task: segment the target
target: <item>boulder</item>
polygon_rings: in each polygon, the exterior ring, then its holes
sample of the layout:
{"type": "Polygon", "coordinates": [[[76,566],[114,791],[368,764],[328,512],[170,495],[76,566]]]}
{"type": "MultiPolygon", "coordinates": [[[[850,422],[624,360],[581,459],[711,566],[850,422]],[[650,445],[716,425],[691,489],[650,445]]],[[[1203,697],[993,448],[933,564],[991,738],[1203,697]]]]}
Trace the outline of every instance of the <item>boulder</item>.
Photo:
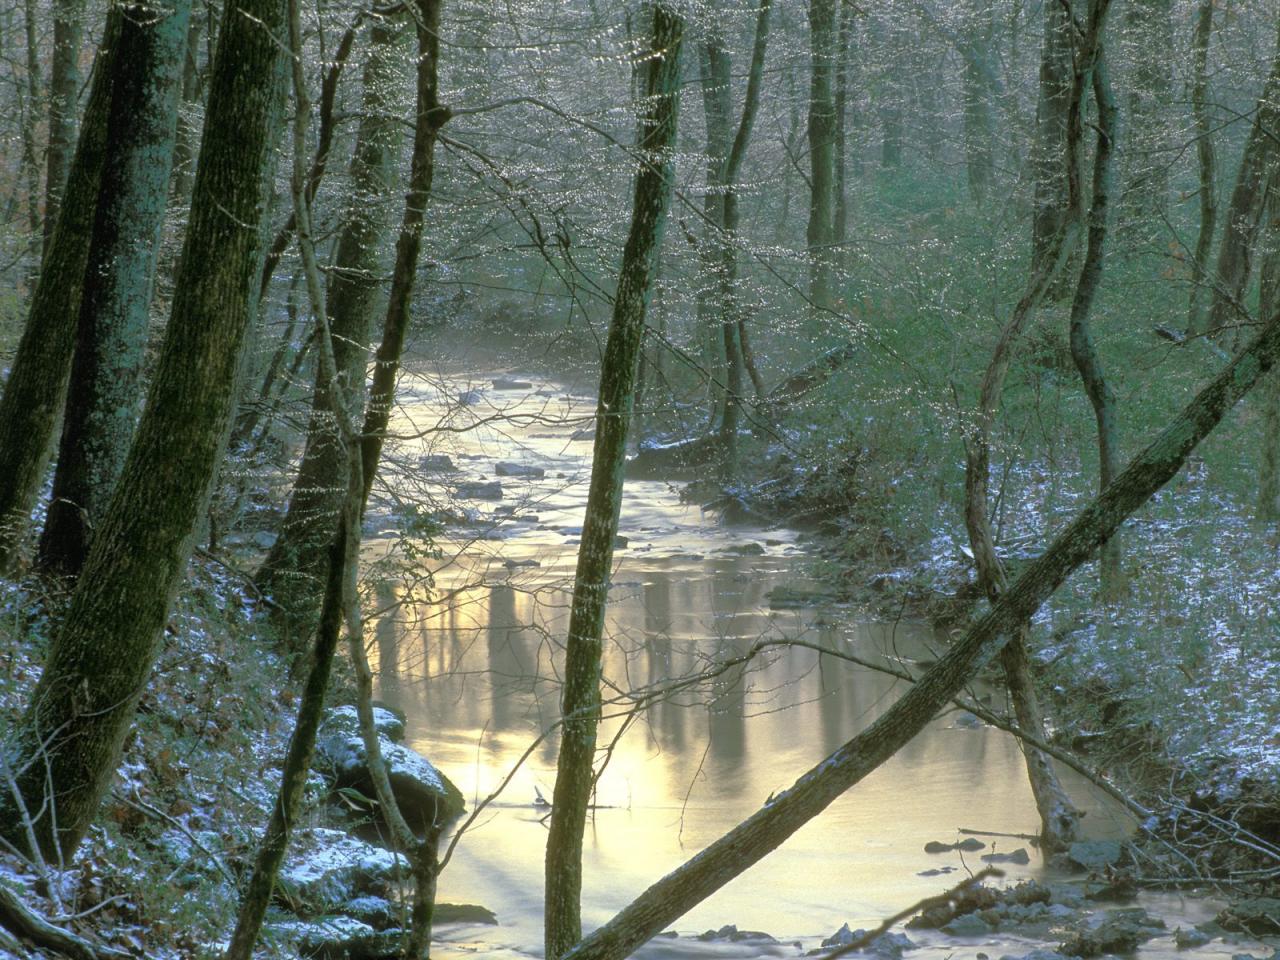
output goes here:
{"type": "Polygon", "coordinates": [[[491,381],[494,390],[527,390],[532,389],[533,384],[531,382],[517,379],[498,377],[491,381]]]}
{"type": "Polygon", "coordinates": [[[1209,934],[1195,928],[1185,930],[1180,927],[1175,930],[1174,937],[1175,946],[1179,949],[1193,949],[1206,945],[1213,939],[1209,934]]]}
{"type": "Polygon", "coordinates": [[[1080,841],[1071,844],[1066,852],[1066,858],[1069,864],[1078,869],[1094,871],[1119,863],[1124,855],[1124,846],[1121,842],[1112,840],[1080,841]]]}
{"type": "Polygon", "coordinates": [[[696,938],[701,941],[725,941],[734,942],[753,941],[767,943],[777,943],[777,939],[766,933],[760,931],[740,930],[734,925],[726,925],[716,930],[707,930],[696,938]]]}
{"type": "Polygon", "coordinates": [[[1164,929],[1164,921],[1150,916],[1142,907],[1107,912],[1100,923],[1076,933],[1059,947],[1060,952],[1069,956],[1092,957],[1104,954],[1133,953],[1139,945],[1151,939],[1164,929]]]}
{"type": "Polygon", "coordinates": [[[484,500],[503,500],[503,488],[501,483],[497,481],[465,480],[457,483],[454,489],[456,496],[467,499],[484,500]]]}
{"type": "MultiPolygon", "coordinates": [[[[903,934],[890,932],[878,936],[858,952],[887,960],[899,960],[905,951],[914,949],[917,945],[903,934]]],[[[820,949],[810,951],[809,955],[825,954],[834,948],[844,947],[863,938],[867,933],[866,929],[851,930],[847,922],[832,935],[823,940],[820,949]]]]}
{"type": "Polygon", "coordinates": [[[323,828],[313,828],[295,833],[294,850],[280,871],[275,888],[275,897],[293,912],[304,917],[325,916],[343,911],[348,903],[362,895],[385,899],[392,895],[401,878],[408,877],[408,862],[403,856],[374,846],[338,830],[323,828]]]}
{"type": "Polygon", "coordinates": [[[426,472],[451,472],[457,469],[450,456],[446,454],[428,454],[419,459],[419,469],[426,472]]]}
{"type": "MultiPolygon", "coordinates": [[[[394,742],[380,728],[380,750],[388,771],[391,786],[402,813],[411,826],[420,831],[439,829],[462,813],[464,809],[463,797],[457,787],[424,757],[409,748],[394,742]]],[[[336,708],[324,722],[317,737],[315,766],[321,772],[329,776],[335,788],[352,788],[371,799],[375,792],[368,770],[364,744],[358,730],[351,722],[355,708],[336,708]]],[[[384,711],[386,717],[396,719],[388,711],[384,711]]],[[[403,734],[403,724],[397,728],[403,734]]]]}
{"type": "Polygon", "coordinates": [[[1026,865],[1030,863],[1030,857],[1028,851],[1024,848],[1020,847],[1008,853],[994,853],[982,855],[980,859],[985,862],[992,863],[1008,863],[1018,865],[1026,865]]]}
{"type": "Polygon", "coordinates": [[[959,937],[975,937],[986,936],[992,932],[992,926],[976,913],[967,913],[953,919],[941,927],[942,931],[949,935],[959,937]]]}
{"type": "Polygon", "coordinates": [[[536,466],[504,461],[498,461],[495,465],[495,474],[500,477],[516,477],[536,479],[542,479],[545,475],[545,469],[536,466]]]}

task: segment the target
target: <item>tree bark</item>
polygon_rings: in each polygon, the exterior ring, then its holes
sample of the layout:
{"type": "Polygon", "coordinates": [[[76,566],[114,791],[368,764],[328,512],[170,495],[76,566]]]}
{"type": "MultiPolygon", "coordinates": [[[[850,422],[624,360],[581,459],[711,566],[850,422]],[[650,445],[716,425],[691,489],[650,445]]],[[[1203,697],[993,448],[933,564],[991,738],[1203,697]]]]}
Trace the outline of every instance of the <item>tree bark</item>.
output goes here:
{"type": "Polygon", "coordinates": [[[441,0],[415,0],[418,47],[416,66],[416,119],[408,189],[401,223],[382,339],[376,354],[362,434],[363,486],[362,502],[367,505],[384,443],[394,401],[395,387],[409,321],[409,314],[416,277],[425,212],[430,198],[434,171],[434,152],[440,129],[450,118],[449,108],[439,101],[439,29],[441,0]]]}
{"type": "Polygon", "coordinates": [[[383,246],[390,220],[387,200],[394,195],[394,157],[399,140],[399,126],[388,103],[403,77],[397,58],[398,29],[385,22],[375,22],[371,29],[371,51],[364,67],[362,116],[350,169],[353,194],[342,226],[327,291],[328,322],[337,372],[337,395],[321,367],[317,365],[313,404],[303,455],[283,525],[255,580],[292,622],[286,636],[302,639],[311,634],[305,627],[313,618],[323,591],[324,545],[332,536],[333,523],[344,502],[348,470],[338,419],[360,418],[373,314],[379,304],[384,268],[383,246]],[[340,406],[338,396],[346,398],[352,407],[340,406]]]}
{"type": "MultiPolygon", "coordinates": [[[[1275,139],[1280,128],[1280,36],[1272,68],[1257,104],[1226,215],[1218,256],[1207,332],[1221,338],[1227,330],[1250,319],[1244,305],[1244,294],[1251,275],[1253,249],[1257,242],[1266,187],[1280,164],[1280,152],[1275,139]]],[[[1233,334],[1229,342],[1237,342],[1233,334]]]]}
{"type": "Polygon", "coordinates": [[[49,99],[49,126],[46,159],[44,246],[46,254],[51,243],[76,144],[77,99],[80,91],[79,60],[86,0],[53,0],[54,34],[48,91],[49,99]]]}
{"type": "Polygon", "coordinates": [[[1179,471],[1191,451],[1280,358],[1280,317],[1271,317],[1261,334],[1193,399],[1159,436],[1139,454],[1105,491],[1092,500],[961,639],[874,723],[800,777],[791,788],[765,802],[761,809],[643,892],[612,919],[565,954],[562,960],[621,960],[692,908],[770,853],[847,790],[906,745],[1006,643],[1075,569],[1082,565],[1121,524],[1179,471]]]}
{"type": "MultiPolygon", "coordinates": [[[[1097,142],[1093,171],[1091,208],[1089,212],[1087,247],[1071,310],[1070,345],[1072,356],[1095,414],[1099,460],[1099,490],[1105,489],[1119,471],[1120,461],[1115,393],[1106,377],[1091,331],[1090,313],[1102,276],[1104,253],[1108,235],[1108,217],[1114,186],[1113,160],[1118,139],[1118,110],[1111,90],[1105,57],[1099,54],[1093,77],[1094,98],[1097,108],[1097,142]]],[[[1103,545],[1100,556],[1102,596],[1107,600],[1117,600],[1124,592],[1121,537],[1118,533],[1103,545]]]]}
{"type": "Polygon", "coordinates": [[[29,526],[29,517],[38,496],[58,420],[62,413],[68,386],[83,285],[106,150],[111,97],[111,60],[120,28],[119,16],[108,19],[75,156],[56,230],[44,257],[25,326],[0,402],[0,475],[8,479],[0,488],[0,570],[12,567],[29,526]]]}
{"type": "Polygon", "coordinates": [[[51,499],[40,544],[39,565],[46,570],[66,576],[76,576],[83,565],[93,530],[99,523],[124,464],[141,396],[141,376],[159,238],[163,224],[174,152],[180,68],[186,41],[191,0],[172,0],[165,6],[152,0],[146,6],[122,1],[123,21],[118,49],[128,67],[113,83],[100,191],[83,283],[72,372],[51,499]]]}
{"type": "Polygon", "coordinates": [[[966,54],[963,59],[964,107],[964,139],[967,179],[971,198],[977,205],[984,202],[991,187],[994,175],[993,127],[991,105],[992,91],[988,82],[990,50],[994,28],[994,12],[991,6],[975,0],[968,0],[966,14],[966,54]]]}
{"type": "MultiPolygon", "coordinates": [[[[1016,341],[1024,324],[1054,288],[1078,242],[1082,205],[1081,163],[1084,99],[1093,86],[1110,0],[1090,0],[1084,34],[1072,65],[1063,144],[1059,164],[1066,175],[1066,203],[1062,216],[1055,221],[1056,232],[1047,244],[1039,247],[1036,231],[1044,225],[1038,216],[1033,227],[1032,277],[997,344],[981,385],[978,409],[966,440],[965,522],[978,573],[979,586],[994,604],[1007,587],[1007,577],[998,556],[988,514],[990,436],[1016,341]]],[[[1074,840],[1079,816],[1049,763],[1037,750],[1025,751],[1029,780],[1042,821],[1042,841],[1047,849],[1057,849],[1074,840]]],[[[1035,735],[1043,736],[1043,719],[1039,712],[1033,680],[1027,667],[1026,640],[1029,626],[1020,624],[1002,658],[1008,688],[1019,723],[1035,735]]]]}
{"type": "Polygon", "coordinates": [[[810,151],[811,185],[808,226],[806,235],[810,268],[810,298],[818,308],[831,308],[834,302],[833,244],[835,208],[835,162],[836,116],[834,83],[837,28],[835,0],[809,0],[810,40],[810,85],[808,131],[810,151]]]}
{"type": "MultiPolygon", "coordinates": [[[[1262,448],[1259,475],[1257,515],[1263,523],[1273,523],[1280,519],[1280,376],[1273,372],[1264,379],[1260,401],[1263,407],[1262,448]]],[[[1269,317],[1280,308],[1280,178],[1275,178],[1268,189],[1264,220],[1266,225],[1265,246],[1260,265],[1259,317],[1269,317]]]]}
{"type": "Polygon", "coordinates": [[[621,264],[610,327],[602,365],[591,478],[570,611],[561,710],[563,721],[545,865],[545,952],[548,960],[558,960],[581,936],[582,839],[591,788],[600,704],[601,653],[606,599],[622,495],[626,447],[633,403],[637,359],[651,287],[673,189],[683,21],[677,12],[662,1],[653,5],[653,29],[647,53],[642,110],[637,137],[642,164],[636,177],[631,225],[621,264]]]}
{"type": "Polygon", "coordinates": [[[1068,123],[1072,108],[1072,54],[1071,19],[1067,3],[1050,1],[1044,5],[1044,34],[1039,77],[1035,140],[1032,149],[1032,162],[1035,178],[1032,248],[1032,271],[1040,271],[1057,258],[1055,242],[1064,224],[1072,215],[1069,179],[1071,174],[1063,162],[1067,154],[1068,123]]]}
{"type": "Polygon", "coordinates": [[[1209,265],[1217,217],[1217,184],[1216,161],[1208,99],[1208,54],[1213,24],[1214,0],[1200,0],[1192,43],[1193,57],[1193,79],[1191,97],[1199,175],[1199,230],[1192,263],[1192,282],[1189,300],[1187,329],[1190,334],[1202,333],[1207,326],[1204,305],[1209,295],[1209,265]]]}
{"type": "MultiPolygon", "coordinates": [[[[200,154],[191,213],[164,344],[142,418],[122,475],[26,711],[15,729],[9,753],[26,810],[39,812],[36,835],[47,859],[71,854],[85,833],[111,781],[138,702],[160,648],[163,628],[192,546],[226,442],[238,368],[255,301],[263,226],[281,118],[285,0],[240,0],[226,9],[211,78],[208,120],[200,154]]],[[[0,834],[20,848],[26,844],[14,797],[0,798],[0,834]]]]}
{"type": "Polygon", "coordinates": [[[1133,0],[1126,9],[1125,25],[1129,43],[1135,50],[1128,92],[1127,146],[1123,152],[1125,180],[1121,204],[1125,220],[1138,221],[1144,219],[1158,223],[1167,211],[1169,187],[1169,168],[1173,162],[1175,146],[1169,136],[1168,112],[1173,100],[1173,65],[1176,61],[1173,34],[1172,0],[1133,0]]]}

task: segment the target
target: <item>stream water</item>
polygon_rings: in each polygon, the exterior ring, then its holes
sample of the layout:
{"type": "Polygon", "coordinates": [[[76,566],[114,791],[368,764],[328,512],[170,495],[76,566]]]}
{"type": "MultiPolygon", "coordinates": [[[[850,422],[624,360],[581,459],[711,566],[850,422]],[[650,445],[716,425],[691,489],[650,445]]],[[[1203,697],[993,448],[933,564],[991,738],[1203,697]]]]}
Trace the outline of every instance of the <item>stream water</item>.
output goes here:
{"type": "MultiPolygon", "coordinates": [[[[466,517],[438,539],[439,556],[413,560],[432,569],[432,587],[390,579],[379,588],[379,603],[389,610],[374,627],[380,697],[408,715],[407,740],[453,778],[474,807],[520,764],[505,790],[463,838],[439,884],[441,901],[483,903],[499,915],[498,928],[444,927],[441,955],[541,955],[542,858],[547,834],[540,797],[551,797],[556,753],[554,736],[536,741],[558,718],[558,674],[591,459],[592,384],[567,385],[505,372],[463,378],[419,372],[405,380],[394,430],[407,439],[389,485],[401,496],[429,497],[466,517]],[[540,469],[542,477],[494,476],[499,462],[540,469]],[[497,498],[467,483],[496,481],[503,487],[497,498]]],[[[762,640],[779,641],[748,664],[671,692],[625,724],[625,703],[609,708],[600,743],[613,743],[584,842],[583,924],[598,926],[653,882],[726,831],[883,712],[902,691],[903,681],[847,663],[814,647],[919,667],[937,655],[942,639],[921,624],[870,622],[855,609],[770,609],[773,588],[804,586],[805,555],[794,531],[721,525],[663,481],[627,480],[607,625],[606,681],[612,694],[671,683],[704,672],[762,640]]],[[[941,892],[963,876],[961,854],[924,854],[926,840],[955,841],[960,828],[1015,834],[1035,833],[1037,820],[1017,745],[1009,736],[954,712],[938,718],[892,759],[762,862],[674,923],[682,935],[728,924],[769,933],[788,943],[773,952],[794,957],[797,939],[807,950],[844,923],[866,927],[920,898],[941,892]]],[[[965,944],[912,931],[919,958],[1028,952],[1032,945],[1001,935],[965,944]]],[[[1082,782],[1068,779],[1094,837],[1120,836],[1132,829],[1125,817],[1082,782]]],[[[1170,929],[1210,918],[1219,904],[1172,895],[1148,897],[1142,904],[1167,917],[1170,929]]],[[[767,951],[755,944],[700,943],[683,938],[652,943],[644,955],[712,953],[755,957],[767,951]]],[[[1031,863],[1007,868],[1010,880],[1047,875],[1040,853],[1023,839],[982,837],[1002,853],[1026,846],[1031,863]]],[[[369,533],[369,555],[397,556],[407,545],[376,525],[369,533]]],[[[1180,956],[1226,957],[1241,949],[1217,943],[1180,956]]],[[[1144,946],[1142,956],[1173,955],[1171,937],[1144,946]]]]}

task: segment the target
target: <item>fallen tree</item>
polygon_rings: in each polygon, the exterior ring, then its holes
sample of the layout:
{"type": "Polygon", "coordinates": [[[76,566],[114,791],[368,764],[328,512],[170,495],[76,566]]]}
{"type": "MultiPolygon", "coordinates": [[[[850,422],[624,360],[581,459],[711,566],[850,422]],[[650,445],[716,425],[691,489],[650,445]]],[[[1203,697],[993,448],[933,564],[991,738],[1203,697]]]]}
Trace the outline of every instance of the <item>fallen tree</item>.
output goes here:
{"type": "Polygon", "coordinates": [[[608,922],[567,951],[563,960],[620,960],[728,882],[765,857],[842,794],[890,758],[929,722],[985,664],[998,654],[1016,630],[1134,512],[1177,473],[1193,449],[1274,364],[1280,352],[1280,317],[1277,313],[1254,340],[1204,388],[1145,450],[1059,534],[1043,555],[1031,563],[985,615],[877,721],[807,772],[789,789],[766,802],[760,810],[654,884],[608,922]]]}

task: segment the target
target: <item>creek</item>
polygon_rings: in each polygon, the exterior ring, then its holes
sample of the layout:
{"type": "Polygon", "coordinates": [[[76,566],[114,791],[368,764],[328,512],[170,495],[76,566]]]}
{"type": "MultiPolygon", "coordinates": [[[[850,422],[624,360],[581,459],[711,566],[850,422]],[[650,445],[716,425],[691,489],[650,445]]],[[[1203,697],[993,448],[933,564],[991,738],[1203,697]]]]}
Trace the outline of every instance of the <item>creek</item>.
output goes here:
{"type": "MultiPolygon", "coordinates": [[[[386,475],[395,496],[449,505],[453,521],[437,536],[432,557],[375,518],[368,533],[368,557],[394,560],[409,550],[413,569],[430,568],[432,585],[391,577],[378,588],[372,651],[379,675],[378,697],[407,713],[407,741],[452,777],[473,808],[529,753],[506,789],[467,832],[439,883],[441,901],[482,903],[498,913],[498,928],[442,927],[436,956],[540,955],[545,814],[555,776],[556,738],[534,742],[558,719],[558,677],[591,460],[592,383],[567,384],[505,371],[466,377],[419,368],[404,378],[393,431],[402,438],[399,460],[386,475]]],[[[625,704],[609,708],[599,742],[612,745],[584,842],[583,923],[602,924],[643,889],[719,836],[880,715],[901,694],[904,681],[849,664],[813,646],[923,670],[946,640],[922,624],[873,622],[855,608],[771,605],[771,591],[805,589],[806,551],[795,530],[722,525],[664,481],[627,479],[607,622],[606,694],[652,687],[700,674],[762,640],[799,640],[807,646],[772,645],[750,662],[664,696],[628,722],[625,704]]],[[[1018,746],[1011,737],[955,711],[938,717],[908,746],[770,856],[675,922],[681,939],[653,942],[642,956],[797,956],[842,925],[867,928],[912,902],[947,889],[980,863],[977,854],[926,854],[925,842],[959,840],[958,828],[1033,835],[1038,823],[1018,746]],[[729,924],[773,934],[780,946],[687,940],[685,936],[729,924]]],[[[909,931],[920,946],[909,958],[1019,954],[1041,945],[1003,934],[958,942],[933,931],[909,931]]],[[[1209,919],[1221,905],[1211,899],[1145,894],[1140,904],[1166,918],[1170,932],[1140,949],[1143,957],[1173,956],[1172,929],[1209,919]]],[[[1066,777],[1093,838],[1121,837],[1133,830],[1128,818],[1084,781],[1066,777]]],[[[1004,866],[1009,881],[1056,877],[1035,847],[1020,838],[982,836],[999,853],[1026,847],[1030,863],[1004,866]]],[[[1215,942],[1179,956],[1228,957],[1242,949],[1215,942]]]]}

